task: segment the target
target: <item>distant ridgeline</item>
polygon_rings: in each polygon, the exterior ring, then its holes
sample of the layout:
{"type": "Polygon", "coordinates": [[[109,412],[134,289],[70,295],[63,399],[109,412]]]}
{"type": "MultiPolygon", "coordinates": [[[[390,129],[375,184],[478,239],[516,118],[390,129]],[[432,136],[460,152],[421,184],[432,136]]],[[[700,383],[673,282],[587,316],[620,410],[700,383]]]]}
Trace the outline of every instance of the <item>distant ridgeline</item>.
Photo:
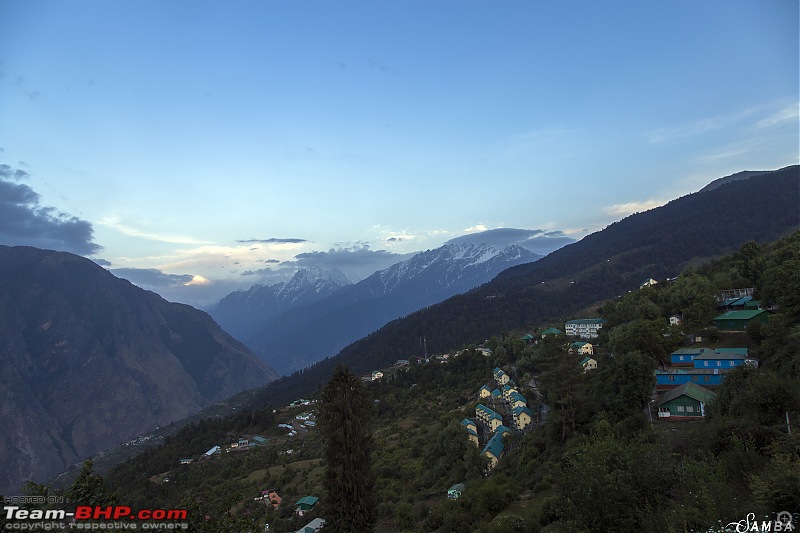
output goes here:
{"type": "Polygon", "coordinates": [[[675,276],[691,261],[701,261],[736,251],[746,241],[769,242],[797,229],[800,222],[800,166],[791,167],[723,184],[710,190],[687,195],[656,209],[632,215],[532,263],[510,268],[483,286],[392,322],[370,335],[346,347],[336,356],[266,386],[256,403],[283,403],[312,392],[324,383],[337,363],[345,363],[356,373],[364,373],[423,352],[422,337],[431,352],[443,351],[469,343],[478,343],[499,332],[522,328],[566,316],[590,305],[638,288],[643,279],[675,276]]]}

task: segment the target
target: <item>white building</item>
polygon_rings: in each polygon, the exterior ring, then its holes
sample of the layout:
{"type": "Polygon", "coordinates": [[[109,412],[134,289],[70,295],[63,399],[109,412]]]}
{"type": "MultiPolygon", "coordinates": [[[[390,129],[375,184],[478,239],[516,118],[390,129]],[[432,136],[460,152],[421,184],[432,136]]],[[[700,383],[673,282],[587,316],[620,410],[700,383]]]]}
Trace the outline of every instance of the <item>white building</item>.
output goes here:
{"type": "Polygon", "coordinates": [[[590,318],[588,319],[583,319],[573,320],[565,323],[565,331],[567,336],[574,336],[582,338],[598,338],[598,332],[606,322],[606,320],[599,318],[590,318]]]}

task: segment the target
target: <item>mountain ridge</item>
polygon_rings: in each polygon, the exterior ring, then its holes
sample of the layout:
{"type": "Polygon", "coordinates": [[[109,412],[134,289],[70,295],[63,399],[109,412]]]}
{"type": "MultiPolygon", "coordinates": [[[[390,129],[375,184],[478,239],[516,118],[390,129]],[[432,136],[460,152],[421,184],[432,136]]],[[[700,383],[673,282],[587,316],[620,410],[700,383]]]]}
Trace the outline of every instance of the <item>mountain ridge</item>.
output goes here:
{"type": "Polygon", "coordinates": [[[209,315],[186,305],[171,303],[116,276],[89,260],[72,254],[26,247],[0,246],[0,374],[1,421],[7,429],[0,436],[0,470],[5,474],[0,486],[0,492],[13,493],[25,479],[41,480],[98,451],[163,424],[182,419],[209,404],[276,378],[276,373],[252,355],[246,347],[221,329],[209,315]]]}

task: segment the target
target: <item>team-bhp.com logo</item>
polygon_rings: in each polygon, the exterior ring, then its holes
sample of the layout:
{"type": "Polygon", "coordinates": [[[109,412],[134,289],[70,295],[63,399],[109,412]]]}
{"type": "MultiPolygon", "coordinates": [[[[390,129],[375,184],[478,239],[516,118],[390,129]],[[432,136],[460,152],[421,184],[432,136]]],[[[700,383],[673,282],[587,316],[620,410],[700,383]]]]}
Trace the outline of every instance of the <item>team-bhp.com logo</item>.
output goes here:
{"type": "Polygon", "coordinates": [[[727,524],[725,531],[734,531],[738,533],[759,532],[757,533],[771,532],[792,532],[796,530],[793,520],[793,516],[789,511],[778,512],[774,521],[767,520],[757,521],[755,513],[749,513],[745,519],[727,524]]]}
{"type": "Polygon", "coordinates": [[[188,529],[188,511],[184,509],[144,509],[136,511],[127,506],[92,506],[78,505],[73,512],[62,509],[26,509],[16,505],[5,505],[3,514],[6,521],[5,530],[29,530],[102,529],[152,529],[161,530],[188,529]]]}

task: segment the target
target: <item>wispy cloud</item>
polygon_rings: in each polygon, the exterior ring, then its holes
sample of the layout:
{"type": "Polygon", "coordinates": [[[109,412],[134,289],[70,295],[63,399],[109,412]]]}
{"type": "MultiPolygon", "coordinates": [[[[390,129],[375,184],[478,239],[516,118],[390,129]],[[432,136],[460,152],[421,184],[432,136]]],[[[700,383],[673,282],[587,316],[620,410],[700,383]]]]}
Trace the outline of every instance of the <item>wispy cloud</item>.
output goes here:
{"type": "Polygon", "coordinates": [[[755,128],[760,129],[767,128],[781,125],[787,123],[794,123],[796,126],[800,120],[800,102],[792,102],[781,109],[762,119],[756,123],[755,128]]]}
{"type": "Polygon", "coordinates": [[[257,239],[237,240],[236,243],[243,243],[250,244],[254,243],[267,244],[285,244],[289,243],[294,244],[302,243],[311,242],[306,239],[298,238],[268,238],[266,239],[257,239]]]}
{"type": "Polygon", "coordinates": [[[605,212],[611,215],[619,217],[624,217],[636,213],[645,211],[665,205],[668,201],[649,199],[648,200],[611,205],[604,208],[605,212]]]}
{"type": "Polygon", "coordinates": [[[115,217],[103,217],[97,223],[100,225],[108,227],[126,235],[154,241],[175,244],[210,244],[210,242],[189,237],[145,230],[135,227],[124,222],[115,217]]]}

